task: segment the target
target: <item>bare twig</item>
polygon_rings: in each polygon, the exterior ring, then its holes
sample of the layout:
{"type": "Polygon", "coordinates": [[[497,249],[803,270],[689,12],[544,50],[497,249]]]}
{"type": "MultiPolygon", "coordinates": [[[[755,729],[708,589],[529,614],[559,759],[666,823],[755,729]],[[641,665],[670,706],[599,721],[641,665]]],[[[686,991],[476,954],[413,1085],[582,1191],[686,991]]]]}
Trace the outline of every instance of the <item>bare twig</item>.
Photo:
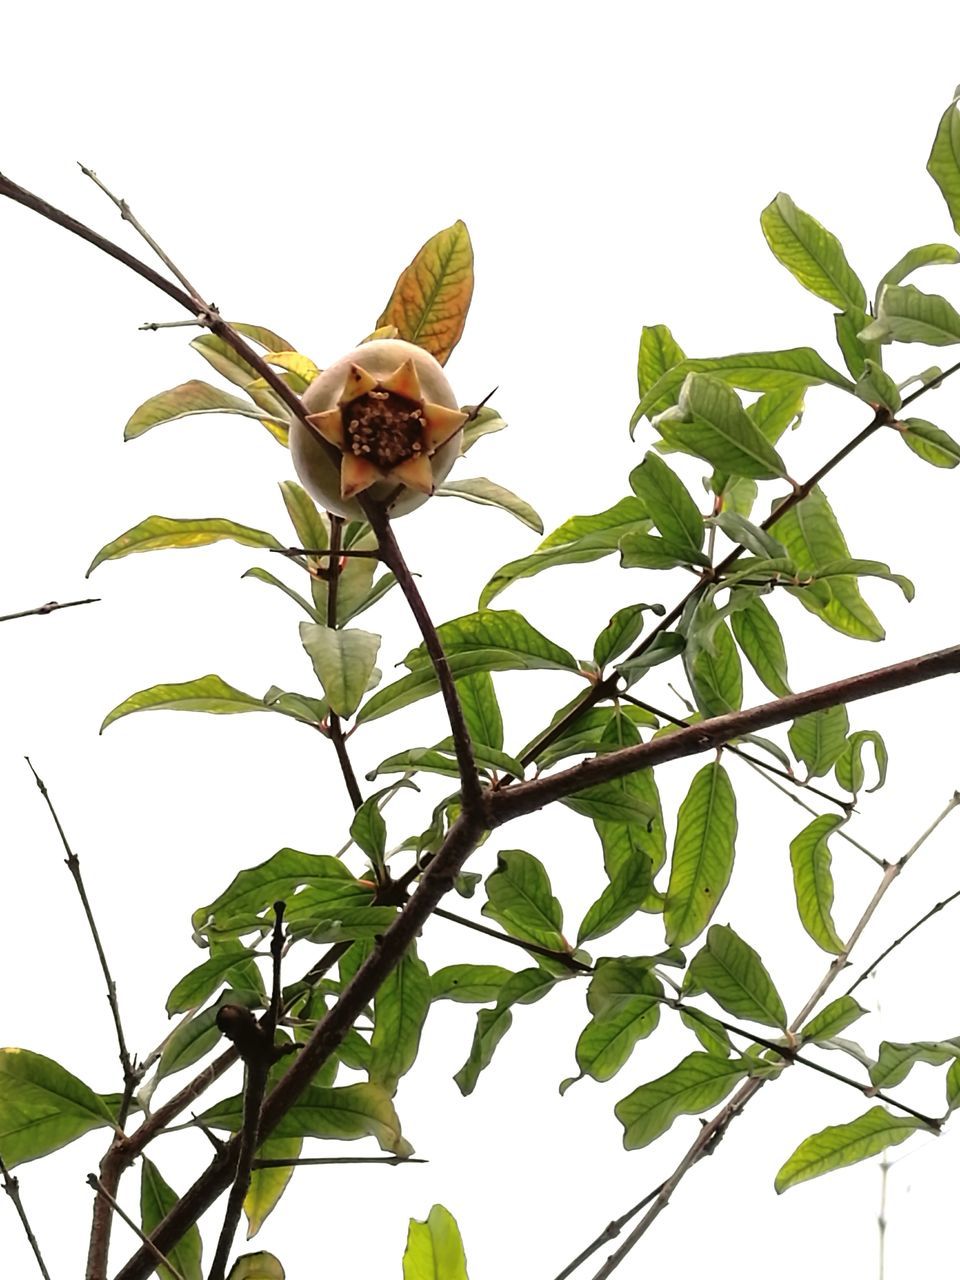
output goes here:
{"type": "MultiPolygon", "coordinates": [[[[199,301],[203,299],[199,292],[141,224],[131,211],[125,199],[119,198],[111,192],[93,171],[78,162],[78,166],[83,174],[90,179],[103,191],[119,210],[123,220],[127,221],[144,240],[173,275],[180,282],[190,295],[199,301]]],[[[211,306],[210,311],[217,310],[211,306]]]]}
{"type": "Polygon", "coordinates": [[[612,1220],[602,1232],[570,1263],[558,1274],[555,1280],[566,1280],[604,1244],[618,1237],[624,1226],[640,1212],[662,1191],[665,1184],[661,1184],[650,1192],[619,1218],[612,1220]]]}
{"type": "Polygon", "coordinates": [[[45,1280],[50,1280],[50,1276],[46,1266],[38,1243],[22,1203],[19,1187],[19,1179],[10,1173],[2,1158],[0,1158],[0,1177],[2,1177],[4,1191],[13,1204],[40,1271],[45,1280]]]}
{"type": "Polygon", "coordinates": [[[439,907],[435,907],[433,914],[461,926],[503,942],[520,948],[532,954],[553,960],[573,972],[585,974],[593,972],[593,966],[584,963],[568,952],[555,950],[539,944],[514,937],[508,934],[439,907]]]}
{"type": "MultiPolygon", "coordinates": [[[[305,548],[293,547],[281,548],[267,548],[272,553],[287,557],[313,556],[312,557],[332,558],[334,554],[332,548],[305,548]]],[[[337,557],[350,558],[363,558],[381,560],[382,556],[379,549],[368,550],[360,549],[346,549],[340,548],[336,553],[337,557]]],[[[340,519],[340,517],[331,517],[331,519],[340,519]]]]}
{"type": "Polygon", "coordinates": [[[98,1199],[102,1198],[108,1205],[111,1211],[119,1216],[140,1239],[151,1257],[168,1268],[173,1280],[184,1280],[183,1275],[164,1253],[160,1250],[125,1211],[96,1175],[89,1174],[86,1181],[97,1194],[98,1199]]]}
{"type": "Polygon", "coordinates": [[[395,1166],[407,1164],[424,1164],[429,1162],[425,1159],[407,1156],[383,1156],[379,1157],[367,1156],[341,1156],[339,1157],[321,1157],[267,1158],[254,1160],[254,1169],[328,1165],[363,1164],[383,1164],[395,1166]]]}
{"type": "MultiPolygon", "coordinates": [[[[120,1015],[116,986],[110,971],[103,946],[81,874],[79,857],[72,850],[43,780],[38,775],[29,758],[25,757],[27,763],[54,822],[62,845],[66,854],[65,863],[74,881],[95,947],[104,979],[106,983],[109,1004],[115,1028],[125,1088],[129,1088],[131,1097],[140,1077],[127,1048],[120,1015]]],[[[121,1129],[126,1116],[122,1114],[118,1122],[121,1129]]]]}
{"type": "Polygon", "coordinates": [[[99,602],[101,598],[88,598],[62,603],[51,601],[37,607],[5,615],[0,616],[0,623],[29,616],[40,615],[45,615],[58,610],[99,602]]]}

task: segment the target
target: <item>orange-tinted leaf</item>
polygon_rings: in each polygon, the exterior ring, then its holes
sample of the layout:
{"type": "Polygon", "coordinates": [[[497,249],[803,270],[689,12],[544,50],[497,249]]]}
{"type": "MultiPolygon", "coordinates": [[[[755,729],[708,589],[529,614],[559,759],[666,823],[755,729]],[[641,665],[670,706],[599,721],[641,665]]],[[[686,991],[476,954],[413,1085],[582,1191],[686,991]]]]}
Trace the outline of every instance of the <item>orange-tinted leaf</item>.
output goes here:
{"type": "Polygon", "coordinates": [[[473,291],[473,251],[466,225],[460,220],[438,233],[425,243],[408,267],[401,273],[388,303],[377,323],[378,328],[395,324],[400,338],[417,344],[431,353],[441,364],[445,363],[461,336],[473,291]]]}

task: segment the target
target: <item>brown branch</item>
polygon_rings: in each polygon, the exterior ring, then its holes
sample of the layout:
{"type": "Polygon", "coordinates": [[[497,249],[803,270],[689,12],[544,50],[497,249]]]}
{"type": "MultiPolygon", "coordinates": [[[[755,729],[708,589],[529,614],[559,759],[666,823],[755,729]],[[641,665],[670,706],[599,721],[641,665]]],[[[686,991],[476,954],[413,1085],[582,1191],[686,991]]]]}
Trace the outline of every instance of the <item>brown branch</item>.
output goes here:
{"type": "Polygon", "coordinates": [[[487,800],[493,827],[540,809],[589,786],[620,778],[645,767],[719,748],[731,739],[758,731],[808,713],[898,689],[947,674],[960,673],[960,645],[775,700],[750,709],[712,718],[658,739],[591,758],[571,768],[495,792],[487,800]]]}
{"type": "Polygon", "coordinates": [[[382,560],[394,574],[416,621],[438,680],[453,738],[460,777],[463,810],[479,816],[484,811],[484,797],[474,759],[472,746],[453,676],[435,626],[397,543],[386,510],[378,509],[366,513],[377,537],[382,560]]]}
{"type": "Polygon", "coordinates": [[[249,1011],[238,1006],[227,1006],[221,1010],[216,1021],[225,1034],[231,1035],[229,1027],[220,1023],[225,1014],[228,1022],[236,1017],[243,1030],[241,1036],[231,1036],[244,1060],[246,1073],[243,1095],[243,1121],[239,1136],[235,1171],[222,1226],[208,1280],[224,1280],[229,1257],[250,1183],[255,1153],[259,1143],[260,1118],[270,1070],[279,1057],[275,1044],[275,1034],[281,1006],[280,972],[284,938],[282,924],[286,903],[279,901],[274,904],[275,920],[271,944],[272,968],[272,995],[267,1015],[259,1024],[249,1011]]]}
{"type": "Polygon", "coordinates": [[[19,1188],[19,1179],[11,1174],[0,1157],[0,1176],[3,1182],[3,1189],[13,1204],[44,1280],[51,1280],[38,1243],[22,1203],[19,1188]]]}
{"type": "Polygon", "coordinates": [[[341,1156],[337,1157],[308,1157],[255,1159],[254,1164],[255,1169],[327,1165],[360,1164],[383,1164],[397,1166],[407,1164],[424,1164],[429,1162],[425,1159],[408,1156],[341,1156]]]}
{"type": "MultiPolygon", "coordinates": [[[[327,584],[326,626],[332,629],[337,629],[337,610],[340,573],[340,557],[343,553],[341,547],[344,520],[340,516],[330,515],[330,545],[327,552],[329,559],[329,568],[325,576],[327,584]]],[[[332,709],[327,718],[328,734],[334,746],[346,788],[354,809],[359,809],[364,800],[347,749],[340,718],[332,709]]]]}
{"type": "Polygon", "coordinates": [[[0,623],[29,616],[45,615],[58,610],[98,602],[102,598],[88,598],[61,603],[51,601],[37,607],[5,615],[0,616],[0,623]]]}

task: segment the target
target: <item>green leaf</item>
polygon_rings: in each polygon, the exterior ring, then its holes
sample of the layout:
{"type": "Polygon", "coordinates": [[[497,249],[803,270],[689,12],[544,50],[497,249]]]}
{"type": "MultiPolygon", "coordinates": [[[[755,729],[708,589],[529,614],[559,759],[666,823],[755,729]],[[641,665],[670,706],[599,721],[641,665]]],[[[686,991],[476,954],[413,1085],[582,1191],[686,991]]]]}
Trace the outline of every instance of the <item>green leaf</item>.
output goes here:
{"type": "Polygon", "coordinates": [[[780,1169],[773,1184],[778,1194],[804,1181],[869,1158],[891,1146],[901,1143],[917,1130],[927,1128],[921,1120],[907,1116],[895,1116],[879,1105],[855,1120],[841,1125],[828,1127],[804,1140],[780,1169]]]}
{"type": "Polygon", "coordinates": [[[230,540],[246,546],[278,548],[282,546],[272,534],[221,518],[175,519],[159,516],[151,516],[100,549],[87,570],[87,577],[100,564],[107,560],[121,558],[127,555],[161,549],[200,547],[224,540],[230,540]]]}
{"type": "Polygon", "coordinates": [[[852,391],[852,383],[826,363],[813,348],[805,347],[765,352],[738,354],[720,357],[685,359],[663,374],[642,396],[631,422],[632,429],[642,416],[650,416],[659,411],[657,407],[668,397],[673,398],[689,373],[712,373],[730,385],[743,389],[765,392],[783,390],[789,380],[783,375],[790,375],[789,385],[795,386],[798,381],[805,386],[825,384],[852,391]]]}
{"type": "Polygon", "coordinates": [[[800,1035],[803,1041],[818,1041],[835,1037],[843,1030],[868,1012],[850,995],[844,995],[834,1000],[805,1024],[801,1030],[800,1035]]]}
{"type": "Polygon", "coordinates": [[[697,773],[679,810],[664,916],[667,942],[682,947],[699,936],[714,912],[727,885],[733,866],[737,825],[735,796],[726,771],[719,763],[714,762],[704,767],[697,773]]]}
{"type": "Polygon", "coordinates": [[[743,547],[760,558],[777,558],[786,555],[785,547],[759,526],[737,512],[724,511],[710,519],[710,523],[720,528],[734,543],[743,547]]]}
{"type": "Polygon", "coordinates": [[[480,672],[463,678],[457,682],[457,691],[466,725],[472,742],[501,752],[504,744],[503,721],[492,678],[488,672],[480,672]]]}
{"type": "Polygon", "coordinates": [[[541,518],[531,505],[508,489],[495,483],[484,477],[477,477],[460,480],[447,480],[438,485],[434,493],[439,496],[459,497],[481,505],[497,507],[513,515],[524,524],[539,534],[543,534],[543,524],[541,518]]]}
{"type": "MultiPolygon", "coordinates": [[[[145,1235],[151,1235],[159,1224],[179,1201],[179,1197],[165,1181],[154,1163],[144,1156],[141,1167],[140,1200],[141,1228],[145,1235]]],[[[202,1280],[202,1244],[198,1227],[194,1223],[165,1255],[183,1280],[202,1280]]],[[[173,1280],[174,1272],[162,1264],[157,1267],[157,1274],[163,1280],[173,1280]]]]}
{"type": "Polygon", "coordinates": [[[320,613],[300,594],[270,572],[259,567],[255,566],[245,572],[241,577],[253,579],[274,586],[296,602],[311,618],[315,623],[322,624],[324,620],[320,613]]]}
{"type": "Polygon", "coordinates": [[[703,519],[694,501],[681,481],[672,470],[655,452],[648,451],[641,464],[630,473],[631,488],[647,509],[654,523],[666,541],[684,548],[689,560],[700,563],[705,534],[703,519]]]}
{"type": "Polygon", "coordinates": [[[914,598],[915,590],[913,583],[905,576],[892,573],[887,565],[881,562],[846,557],[821,566],[813,572],[812,576],[816,582],[839,577],[858,577],[867,576],[881,578],[892,582],[899,586],[905,598],[909,602],[914,598]]]}
{"type": "Polygon", "coordinates": [[[107,1104],[85,1084],[51,1059],[28,1050],[10,1047],[0,1049],[0,1156],[8,1167],[41,1157],[64,1146],[93,1129],[113,1125],[112,1116],[107,1104]]]}
{"type": "Polygon", "coordinates": [[[874,758],[878,773],[878,782],[872,787],[867,789],[868,793],[880,789],[886,780],[888,757],[883,737],[876,731],[857,731],[849,736],[843,752],[835,763],[835,775],[840,786],[855,795],[863,788],[865,773],[862,758],[864,747],[869,743],[873,746],[874,758]]]}
{"type": "Polygon", "coordinates": [[[411,944],[399,963],[380,986],[374,1001],[374,1028],[370,1044],[372,1050],[368,1072],[371,1083],[379,1085],[392,1096],[395,1092],[399,1079],[410,1069],[417,1056],[423,1026],[430,1006],[432,995],[429,970],[417,954],[415,944],[411,944]]]}
{"type": "Polygon", "coordinates": [[[952,305],[940,295],[924,293],[912,285],[884,285],[880,294],[877,318],[861,332],[860,337],[863,341],[918,343],[935,346],[947,346],[960,342],[960,316],[952,305]]]}
{"type": "Polygon", "coordinates": [[[946,1075],[946,1095],[948,1114],[960,1106],[960,1058],[951,1063],[946,1075]]]}
{"type": "MultiPolygon", "coordinates": [[[[698,710],[707,718],[741,709],[743,693],[742,668],[737,648],[725,622],[721,621],[713,630],[709,643],[696,644],[697,637],[693,628],[684,653],[684,664],[698,710]]],[[[695,619],[701,618],[708,609],[701,604],[695,619]]]]}
{"type": "Polygon", "coordinates": [[[498,1044],[512,1023],[511,1006],[519,1003],[526,1004],[538,1001],[560,980],[559,975],[537,967],[523,970],[513,975],[502,988],[494,1009],[479,1010],[472,1046],[467,1061],[454,1078],[462,1095],[467,1096],[473,1092],[480,1074],[489,1064],[498,1044]]]}
{"type": "MultiPolygon", "coordinates": [[[[141,436],[157,425],[189,416],[214,413],[230,413],[265,421],[265,413],[247,401],[201,381],[192,380],[152,397],[134,411],[124,427],[124,440],[130,440],[141,436]]],[[[273,425],[286,431],[287,423],[285,419],[271,418],[273,425]]]]}
{"type": "Polygon", "coordinates": [[[811,216],[797,207],[787,194],[780,192],[761,214],[761,228],[773,254],[804,287],[841,310],[852,308],[862,310],[866,307],[866,295],[862,284],[850,267],[838,239],[811,216]]]}
{"type": "Polygon", "coordinates": [[[248,338],[269,353],[297,351],[295,346],[270,329],[265,327],[238,322],[231,322],[231,326],[242,335],[248,338]]]}
{"type": "Polygon", "coordinates": [[[647,801],[638,794],[621,788],[615,780],[583,788],[562,799],[562,803],[581,815],[598,821],[617,822],[649,823],[656,816],[647,801]]]}
{"type": "Polygon", "coordinates": [[[581,946],[587,941],[611,932],[642,907],[652,887],[652,868],[650,858],[643,853],[636,858],[624,863],[583,917],[578,934],[577,945],[581,946]]]}
{"type": "Polygon", "coordinates": [[[777,697],[787,696],[791,691],[788,682],[787,659],[783,639],[778,625],[759,595],[753,594],[743,608],[732,613],[730,620],[734,637],[759,679],[777,697]]]}
{"type": "Polygon", "coordinates": [[[431,1000],[447,999],[463,1003],[483,1003],[498,1000],[502,988],[515,974],[511,971],[496,965],[454,964],[437,970],[431,977],[431,1000]]]}
{"type": "Polygon", "coordinates": [[[238,873],[224,892],[211,903],[196,910],[191,917],[192,927],[197,933],[218,920],[259,913],[272,907],[276,900],[286,900],[289,910],[297,911],[298,903],[309,902],[313,908],[330,903],[332,909],[364,906],[372,901],[374,887],[357,880],[343,862],[333,856],[309,854],[290,848],[283,848],[262,863],[238,873]],[[308,894],[298,893],[303,889],[309,890],[308,894]]]}
{"type": "Polygon", "coordinates": [[[480,595],[479,604],[482,610],[515,579],[534,576],[547,569],[564,565],[591,562],[617,551],[620,538],[625,532],[649,530],[650,522],[644,505],[635,497],[627,497],[609,509],[594,515],[573,517],[546,537],[532,554],[503,565],[488,582],[480,595]]]}
{"type": "Polygon", "coordinates": [[[889,374],[888,375],[875,360],[868,358],[864,360],[864,368],[856,383],[855,394],[874,408],[884,408],[895,415],[901,404],[901,397],[899,387],[889,374]]]}
{"type": "Polygon", "coordinates": [[[960,117],[957,110],[956,96],[944,113],[939,123],[927,165],[927,170],[936,182],[947,205],[955,230],[960,234],[960,117]]]}
{"type": "MultiPolygon", "coordinates": [[[[675,340],[667,325],[643,326],[638,355],[638,380],[639,396],[644,397],[651,387],[666,373],[685,359],[684,353],[675,340]]],[[[660,403],[652,407],[652,411],[657,412],[669,407],[674,403],[673,397],[666,395],[660,403]]]]}
{"type": "Polygon", "coordinates": [[[938,243],[922,245],[910,250],[883,276],[877,290],[876,304],[879,304],[879,296],[884,285],[897,285],[910,274],[919,268],[929,265],[948,265],[960,262],[960,252],[954,246],[938,243]]]}
{"type": "MultiPolygon", "coordinates": [[[[394,773],[404,774],[417,771],[430,772],[452,777],[459,777],[459,766],[451,743],[441,748],[411,748],[387,758],[365,776],[372,781],[379,775],[394,773]]],[[[490,748],[474,745],[474,761],[478,767],[501,771],[521,779],[526,771],[518,759],[490,748]]]]}
{"type": "Polygon", "coordinates": [[[443,365],[461,337],[473,291],[473,251],[466,225],[459,220],[429,239],[401,274],[377,323],[378,328],[390,324],[395,325],[400,338],[421,346],[443,365]]]}
{"type": "Polygon", "coordinates": [[[648,648],[643,653],[617,664],[615,669],[628,688],[643,676],[651,668],[664,662],[669,661],[683,652],[685,647],[685,639],[675,632],[662,632],[654,637],[648,648]]]}
{"type": "MultiPolygon", "coordinates": [[[[647,769],[634,772],[608,785],[619,786],[626,797],[644,808],[651,816],[644,821],[595,819],[595,828],[602,844],[605,870],[612,884],[622,876],[635,874],[634,868],[643,868],[648,864],[651,877],[661,868],[666,859],[666,839],[660,799],[653,770],[647,769]]],[[[616,713],[605,726],[598,750],[617,750],[640,743],[640,735],[631,717],[616,713]]]]}
{"type": "MultiPolygon", "coordinates": [[[[820,568],[850,557],[848,547],[832,510],[822,490],[815,487],[809,495],[777,519],[769,531],[783,543],[801,576],[815,573],[820,568]]],[[[860,593],[854,577],[840,578],[817,584],[815,595],[807,588],[788,589],[806,608],[841,633],[860,639],[877,640],[884,638],[884,630],[860,593]]]]}
{"type": "Polygon", "coordinates": [[[897,428],[905,444],[916,454],[931,465],[942,468],[954,468],[960,461],[960,445],[947,433],[928,421],[917,418],[906,418],[897,423],[897,428]]]}
{"type": "Polygon", "coordinates": [[[505,429],[508,425],[496,410],[488,404],[479,409],[474,405],[461,406],[462,412],[467,413],[469,420],[462,429],[460,450],[461,456],[467,453],[479,439],[486,435],[495,433],[505,429]]]}
{"type": "Polygon", "coordinates": [[[227,1280],[285,1280],[286,1273],[278,1259],[271,1253],[264,1251],[243,1255],[236,1260],[231,1268],[227,1280]]]}
{"type": "Polygon", "coordinates": [[[594,662],[602,669],[613,659],[631,647],[639,637],[643,629],[645,611],[651,611],[662,616],[665,611],[664,606],[657,604],[638,604],[624,607],[616,611],[595,642],[593,652],[594,662]]]}
{"type": "Polygon", "coordinates": [[[381,636],[357,629],[340,630],[301,621],[299,629],[301,641],[311,659],[316,674],[332,710],[340,716],[349,717],[354,713],[368,687],[380,647],[381,636]]]}
{"type": "Polygon", "coordinates": [[[621,554],[620,563],[623,568],[644,568],[658,570],[664,570],[688,564],[707,564],[707,559],[700,551],[693,555],[689,554],[688,549],[669,540],[645,533],[634,532],[626,534],[621,540],[620,547],[621,554]]]}
{"type": "Polygon", "coordinates": [[[497,855],[497,868],[485,881],[487,900],[481,913],[495,920],[512,936],[535,942],[551,949],[564,951],[569,948],[562,933],[563,915],[559,901],[553,896],[548,874],[540,861],[525,851],[517,849],[502,851],[497,855]]]}
{"type": "Polygon", "coordinates": [[[806,766],[808,778],[825,776],[833,767],[845,749],[849,723],[845,706],[841,705],[804,715],[795,720],[788,732],[788,740],[795,757],[806,766]]]}
{"type": "MultiPolygon", "coordinates": [[[[438,631],[454,679],[489,671],[545,669],[579,671],[578,665],[571,654],[534,629],[520,614],[513,611],[483,610],[441,625],[438,631]]],[[[412,668],[411,673],[376,693],[362,707],[357,717],[358,723],[378,718],[436,692],[439,687],[435,673],[423,648],[419,647],[406,656],[405,663],[412,668]]]]}
{"type": "Polygon", "coordinates": [[[803,414],[806,384],[801,380],[786,375],[781,386],[762,395],[744,410],[771,445],[776,444],[789,426],[798,426],[803,414]]]}
{"type": "Polygon", "coordinates": [[[410,1218],[406,1247],[403,1257],[403,1280],[468,1280],[465,1254],[459,1230],[453,1216],[442,1205],[434,1204],[425,1222],[410,1218]]]}
{"type": "Polygon", "coordinates": [[[292,481],[282,481],[279,485],[283,501],[301,547],[310,550],[328,548],[330,539],[330,527],[328,518],[319,510],[313,500],[300,485],[292,481]]]}
{"type": "MultiPolygon", "coordinates": [[[[295,1171],[295,1165],[256,1168],[252,1171],[248,1190],[243,1203],[243,1209],[248,1221],[247,1239],[253,1238],[259,1231],[266,1219],[278,1203],[295,1171]]],[[[267,1138],[257,1149],[257,1159],[272,1159],[295,1160],[300,1157],[303,1143],[302,1138],[267,1138]]]]}
{"type": "Polygon", "coordinates": [[[620,1101],[615,1108],[616,1117],[624,1127],[624,1146],[629,1150],[642,1148],[666,1132],[681,1114],[700,1114],[722,1100],[748,1072],[742,1059],[729,1060],[712,1054],[696,1052],[687,1056],[672,1070],[635,1090],[620,1101]]]}
{"type": "Polygon", "coordinates": [[[724,471],[751,478],[766,479],[786,476],[785,466],[776,451],[746,413],[736,392],[720,377],[706,373],[689,373],[681,386],[678,407],[658,416],[654,424],[668,443],[676,443],[724,471]]]}
{"type": "Polygon", "coordinates": [[[834,885],[831,867],[832,860],[828,842],[829,836],[843,825],[844,817],[825,813],[806,826],[790,843],[790,857],[798,912],[804,928],[817,945],[829,953],[839,955],[844,951],[844,944],[837,932],[831,915],[834,896],[834,885]]]}
{"type": "Polygon", "coordinates": [[[877,1062],[870,1069],[871,1082],[875,1087],[888,1089],[901,1083],[918,1062],[938,1066],[957,1061],[960,1057],[960,1037],[951,1040],[910,1042],[906,1043],[881,1041],[877,1062]]]}
{"type": "Polygon", "coordinates": [[[273,709],[261,700],[234,688],[223,681],[219,676],[210,674],[185,683],[156,685],[132,695],[108,713],[101,726],[100,731],[118,719],[135,712],[152,709],[163,709],[221,714],[235,714],[258,711],[269,711],[273,709]]]}
{"type": "Polygon", "coordinates": [[[626,962],[604,959],[599,961],[591,987],[603,988],[594,999],[588,994],[588,1005],[594,1015],[579,1037],[576,1048],[576,1060],[582,1074],[599,1081],[605,1081],[613,1077],[627,1061],[637,1043],[655,1030],[659,1022],[663,985],[647,968],[639,972],[624,983],[621,977],[626,972],[626,962]],[[608,992],[615,987],[619,993],[614,1001],[609,999],[608,992]]]}
{"type": "Polygon", "coordinates": [[[254,949],[230,942],[223,945],[222,949],[184,976],[174,987],[168,996],[165,1009],[169,1018],[200,1006],[222,985],[253,988],[259,976],[253,959],[254,949]]]}
{"type": "Polygon", "coordinates": [[[687,1006],[679,1010],[682,1023],[693,1031],[702,1046],[708,1053],[724,1058],[729,1057],[733,1050],[733,1045],[727,1032],[720,1022],[702,1010],[687,1006]]]}
{"type": "Polygon", "coordinates": [[[690,963],[684,984],[684,993],[706,992],[725,1010],[737,1017],[781,1029],[786,1029],[787,1017],[783,1003],[758,954],[728,926],[714,925],[709,929],[706,943],[690,963]]]}
{"type": "Polygon", "coordinates": [[[855,379],[859,379],[864,372],[868,358],[880,364],[881,345],[879,341],[864,341],[860,335],[871,323],[871,316],[861,309],[854,309],[835,314],[834,319],[836,338],[848,370],[855,379]]]}
{"type": "Polygon", "coordinates": [[[289,932],[292,937],[323,944],[362,940],[374,940],[394,923],[397,909],[389,906],[373,906],[337,910],[331,905],[311,912],[302,909],[289,919],[289,932]]]}
{"type": "MultiPolygon", "coordinates": [[[[640,725],[653,728],[659,727],[659,720],[646,710],[627,704],[621,704],[617,706],[601,705],[582,710],[557,740],[537,753],[537,760],[541,767],[545,768],[573,755],[594,753],[603,749],[601,742],[605,731],[613,722],[621,719],[630,721],[632,725],[640,725]]],[[[555,713],[548,728],[552,728],[584,701],[581,693],[555,713]]],[[[543,735],[539,734],[519,752],[523,756],[532,750],[538,738],[543,735]]]]}
{"type": "Polygon", "coordinates": [[[395,790],[394,786],[366,798],[356,811],[350,826],[350,836],[353,841],[369,858],[373,866],[379,870],[383,868],[385,862],[386,840],[387,833],[386,826],[380,807],[384,795],[395,790]]]}
{"type": "MultiPolygon", "coordinates": [[[[412,1146],[401,1136],[400,1125],[391,1098],[385,1090],[376,1084],[364,1083],[341,1087],[308,1086],[271,1133],[274,1138],[312,1137],[342,1141],[374,1136],[382,1149],[402,1157],[412,1154],[412,1146]]],[[[236,1133],[243,1122],[243,1095],[236,1095],[215,1104],[198,1118],[209,1127],[236,1133]]]]}

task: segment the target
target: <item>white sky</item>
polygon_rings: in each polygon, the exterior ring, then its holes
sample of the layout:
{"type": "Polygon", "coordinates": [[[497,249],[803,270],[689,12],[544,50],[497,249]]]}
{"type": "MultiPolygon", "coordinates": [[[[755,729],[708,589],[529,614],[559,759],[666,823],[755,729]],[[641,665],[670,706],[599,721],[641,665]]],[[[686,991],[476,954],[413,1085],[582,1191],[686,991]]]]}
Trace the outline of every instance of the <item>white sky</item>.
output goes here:
{"type": "MultiPolygon", "coordinates": [[[[615,502],[653,433],[627,438],[640,325],[666,321],[691,355],[808,344],[838,365],[830,308],[799,288],[766,250],[758,213],[781,188],[839,235],[868,289],[909,246],[952,237],[947,211],[923,168],[937,122],[959,78],[957,17],[943,4],[845,6],[817,1],[799,8],[764,5],[305,5],[35,5],[5,15],[2,171],[145,255],[74,161],[96,168],[228,317],[275,327],[323,365],[371,329],[399,270],[431,233],[462,216],[475,242],[478,287],[466,334],[447,370],[463,402],[490,389],[512,429],[479,445],[460,474],[487,474],[529,498],[548,524],[615,502]]],[[[6,960],[0,1040],[53,1055],[98,1090],[120,1087],[100,976],[57,841],[21,757],[28,752],[48,785],[82,863],[116,976],[130,1043],[143,1054],[166,1034],[163,1002],[172,984],[203,957],[189,940],[189,912],[283,845],[326,853],[340,845],[349,810],[328,744],[283,717],[136,716],[96,736],[103,714],[135,689],[215,671],[244,690],[314,689],[293,605],[239,575],[264,556],[230,545],[104,564],[89,583],[102,604],[3,626],[2,814],[6,960]]],[[[122,423],[147,396],[207,371],[182,332],[138,333],[141,321],[181,317],[144,282],[24,209],[0,206],[0,348],[6,353],[1,498],[6,551],[0,613],[88,593],[82,574],[97,548],[148,515],[225,516],[289,537],[275,483],[293,474],[287,457],[256,424],[230,418],[186,420],[122,448],[122,423]]],[[[470,1047],[475,1008],[440,1004],[430,1013],[419,1062],[396,1098],[405,1129],[426,1166],[303,1170],[256,1242],[279,1253],[292,1280],[334,1274],[398,1276],[407,1220],[441,1200],[461,1221],[473,1280],[522,1275],[548,1280],[601,1229],[669,1172],[698,1129],[692,1117],[644,1152],[624,1153],[613,1103],[696,1047],[688,1033],[656,1034],[605,1087],[586,1081],[559,1098],[586,1015],[583,986],[572,982],[518,1015],[473,1097],[462,1101],[451,1079],[470,1047]]],[[[759,1096],[620,1272],[625,1277],[775,1266],[780,1277],[874,1273],[879,1174],[871,1163],[774,1197],[772,1175],[802,1137],[870,1106],[845,1088],[797,1069],[759,1096]]],[[[872,649],[829,632],[788,600],[780,609],[796,689],[957,641],[952,545],[960,475],[929,469],[892,438],[876,439],[826,486],[855,554],[885,560],[918,583],[911,607],[886,583],[865,586],[890,640],[872,649]]],[[[796,922],[786,849],[805,816],[746,771],[736,770],[741,830],[734,880],[718,914],[758,948],[794,1013],[827,963],[796,922]]],[[[953,723],[957,685],[946,680],[853,708],[854,727],[881,727],[891,750],[890,782],[856,820],[856,835],[882,855],[899,856],[960,785],[953,723]]],[[[534,548],[535,536],[499,512],[438,500],[397,527],[438,620],[469,611],[493,568],[534,548]]],[[[887,1280],[956,1256],[956,1143],[952,1132],[898,1148],[890,1178],[887,1280]]],[[[945,911],[861,993],[882,1011],[850,1032],[863,1040],[953,1037],[960,1029],[945,991],[956,962],[956,917],[945,911]]],[[[608,561],[515,585],[500,601],[582,656],[613,609],[638,599],[676,600],[684,577],[626,574],[608,561]]],[[[90,1216],[85,1177],[103,1154],[102,1131],[21,1172],[23,1196],[55,1277],[79,1274],[90,1216]]],[[[498,847],[525,847],[546,861],[571,931],[604,882],[593,828],[562,813],[517,822],[475,859],[487,871],[498,847]]],[[[890,894],[862,946],[860,964],[956,885],[957,826],[942,828],[890,894]]],[[[805,476],[866,420],[866,409],[839,393],[816,389],[801,430],[784,444],[792,474],[805,476]]],[[[497,678],[514,748],[574,692],[569,679],[545,675],[497,678]]],[[[362,731],[353,741],[361,773],[393,749],[442,736],[437,698],[362,731]]],[[[468,958],[522,967],[525,958],[436,921],[422,943],[430,967],[468,958]]],[[[873,888],[875,868],[837,842],[838,927],[850,929],[873,888]]],[[[162,1139],[150,1152],[179,1189],[207,1157],[203,1138],[162,1139]]],[[[657,919],[641,915],[593,946],[594,954],[643,953],[661,945],[657,919]]],[[[362,623],[385,631],[385,670],[413,643],[413,627],[393,597],[362,623]]],[[[29,1276],[33,1265],[11,1209],[0,1206],[5,1274],[29,1276]]],[[[923,1109],[942,1107],[942,1074],[920,1066],[897,1092],[923,1109]]],[[[418,828],[436,785],[390,808],[392,838],[418,828]]],[[[957,384],[925,397],[921,413],[956,434],[957,384]]],[[[659,775],[668,815],[700,762],[685,762],[659,775]]],[[[902,348],[891,367],[902,378],[934,362],[928,352],[902,348]]],[[[925,273],[922,288],[956,290],[946,267],[925,273]]],[[[643,693],[671,699],[658,672],[643,693]]],[[[132,1244],[117,1224],[115,1266],[132,1244]]]]}

